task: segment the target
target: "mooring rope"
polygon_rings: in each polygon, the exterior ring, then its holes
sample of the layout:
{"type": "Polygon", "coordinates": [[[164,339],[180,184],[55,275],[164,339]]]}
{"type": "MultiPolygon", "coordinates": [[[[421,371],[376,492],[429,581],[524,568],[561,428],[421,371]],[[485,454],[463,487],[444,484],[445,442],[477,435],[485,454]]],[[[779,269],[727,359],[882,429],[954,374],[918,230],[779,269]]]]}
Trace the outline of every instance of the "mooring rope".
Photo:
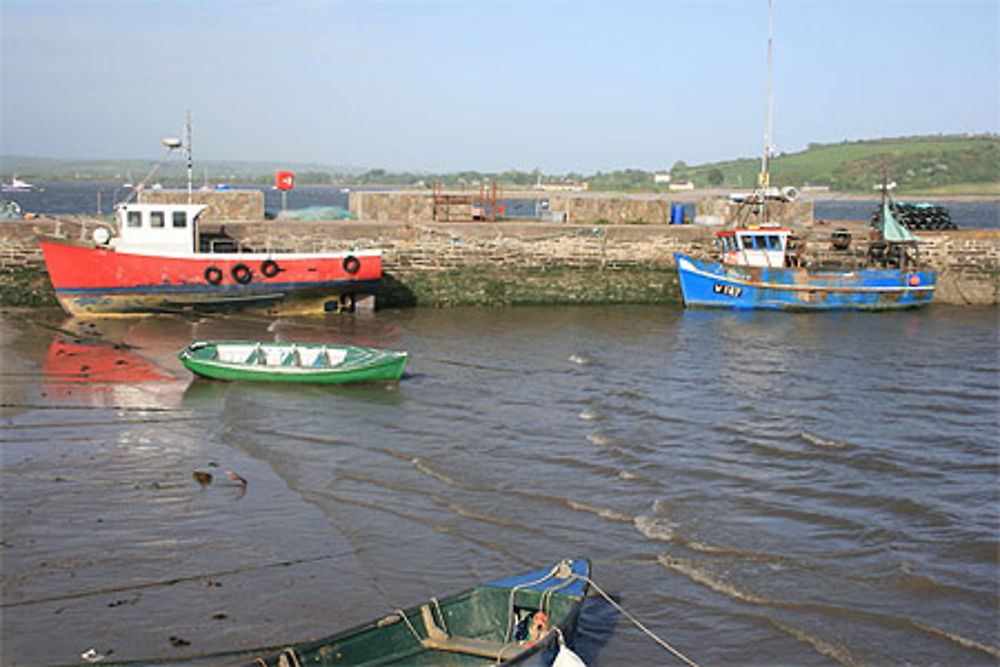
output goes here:
{"type": "Polygon", "coordinates": [[[354,555],[354,551],[343,551],[324,555],[287,560],[276,561],[236,568],[178,576],[167,579],[150,581],[127,585],[102,588],[46,597],[0,603],[1,609],[78,599],[95,596],[160,587],[169,587],[179,583],[218,578],[260,570],[301,565],[342,558],[354,555]]]}
{"type": "Polygon", "coordinates": [[[597,584],[594,580],[587,576],[573,575],[588,582],[602,597],[627,618],[639,629],[658,644],[690,667],[699,667],[696,663],[655,634],[619,604],[597,584]]]}

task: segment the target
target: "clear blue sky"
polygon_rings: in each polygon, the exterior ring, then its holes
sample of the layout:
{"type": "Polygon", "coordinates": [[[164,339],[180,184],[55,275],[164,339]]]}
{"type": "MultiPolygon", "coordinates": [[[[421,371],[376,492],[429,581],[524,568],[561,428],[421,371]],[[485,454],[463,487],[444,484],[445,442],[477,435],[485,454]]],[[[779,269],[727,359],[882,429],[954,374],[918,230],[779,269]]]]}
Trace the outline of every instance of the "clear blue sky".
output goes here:
{"type": "MultiPolygon", "coordinates": [[[[538,169],[552,173],[668,168],[680,159],[690,164],[760,155],[763,145],[767,4],[763,0],[2,0],[2,85],[0,154],[88,158],[157,158],[162,136],[179,135],[187,108],[193,110],[195,158],[302,162],[415,171],[538,169]]],[[[775,0],[774,141],[779,151],[801,151],[807,144],[901,135],[1000,131],[1000,0],[775,0]]]]}

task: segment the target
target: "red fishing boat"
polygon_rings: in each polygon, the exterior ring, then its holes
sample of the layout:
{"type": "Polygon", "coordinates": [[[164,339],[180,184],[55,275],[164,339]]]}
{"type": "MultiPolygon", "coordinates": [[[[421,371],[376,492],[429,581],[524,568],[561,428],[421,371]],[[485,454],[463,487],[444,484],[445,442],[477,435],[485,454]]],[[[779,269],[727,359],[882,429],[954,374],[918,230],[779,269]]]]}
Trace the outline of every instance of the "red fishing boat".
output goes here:
{"type": "Polygon", "coordinates": [[[234,252],[231,244],[219,252],[200,234],[198,217],[206,207],[196,204],[128,203],[117,206],[115,229],[96,227],[89,242],[46,235],[39,240],[54,291],[62,307],[72,315],[161,312],[257,306],[281,314],[320,312],[353,308],[360,300],[371,304],[373,288],[382,276],[380,250],[321,253],[276,253],[241,250],[234,252]]]}

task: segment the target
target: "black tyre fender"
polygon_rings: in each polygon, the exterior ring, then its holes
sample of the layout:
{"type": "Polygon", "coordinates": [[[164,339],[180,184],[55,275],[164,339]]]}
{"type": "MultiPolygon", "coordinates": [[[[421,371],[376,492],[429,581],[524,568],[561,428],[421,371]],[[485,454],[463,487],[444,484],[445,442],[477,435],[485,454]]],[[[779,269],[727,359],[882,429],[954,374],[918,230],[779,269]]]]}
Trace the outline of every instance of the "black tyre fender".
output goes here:
{"type": "Polygon", "coordinates": [[[354,275],[359,271],[361,265],[359,260],[354,255],[348,255],[343,261],[342,265],[344,270],[349,274],[354,275]]]}
{"type": "Polygon", "coordinates": [[[260,269],[260,273],[266,277],[270,278],[275,276],[282,270],[277,263],[277,262],[271,259],[267,259],[261,263],[260,269]]]}
{"type": "Polygon", "coordinates": [[[223,279],[223,271],[217,267],[213,265],[205,269],[204,276],[205,281],[213,285],[218,285],[223,279]]]}
{"type": "Polygon", "coordinates": [[[231,271],[231,276],[237,283],[246,284],[252,280],[253,276],[252,270],[244,264],[241,263],[234,266],[231,271]]]}

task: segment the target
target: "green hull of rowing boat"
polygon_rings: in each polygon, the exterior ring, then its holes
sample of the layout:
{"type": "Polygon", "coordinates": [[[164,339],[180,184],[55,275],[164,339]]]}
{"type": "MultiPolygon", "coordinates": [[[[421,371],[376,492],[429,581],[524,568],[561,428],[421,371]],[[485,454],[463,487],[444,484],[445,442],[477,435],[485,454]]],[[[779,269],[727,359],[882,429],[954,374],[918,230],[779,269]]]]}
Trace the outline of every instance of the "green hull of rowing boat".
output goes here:
{"type": "Polygon", "coordinates": [[[571,561],[572,578],[553,577],[536,586],[525,585],[546,574],[545,570],[498,582],[476,586],[461,593],[389,615],[377,621],[318,640],[292,645],[280,652],[255,658],[253,665],[483,665],[514,664],[537,658],[549,665],[557,648],[557,629],[569,638],[574,630],[582,599],[586,596],[589,565],[586,561],[571,561]],[[519,619],[526,628],[534,624],[540,611],[548,618],[547,628],[535,637],[518,638],[519,619]]]}
{"type": "Polygon", "coordinates": [[[217,380],[238,381],[312,383],[316,384],[377,382],[400,380],[407,362],[407,352],[401,352],[357,347],[305,344],[240,342],[236,341],[195,341],[179,353],[178,357],[187,369],[200,376],[217,380]]]}

